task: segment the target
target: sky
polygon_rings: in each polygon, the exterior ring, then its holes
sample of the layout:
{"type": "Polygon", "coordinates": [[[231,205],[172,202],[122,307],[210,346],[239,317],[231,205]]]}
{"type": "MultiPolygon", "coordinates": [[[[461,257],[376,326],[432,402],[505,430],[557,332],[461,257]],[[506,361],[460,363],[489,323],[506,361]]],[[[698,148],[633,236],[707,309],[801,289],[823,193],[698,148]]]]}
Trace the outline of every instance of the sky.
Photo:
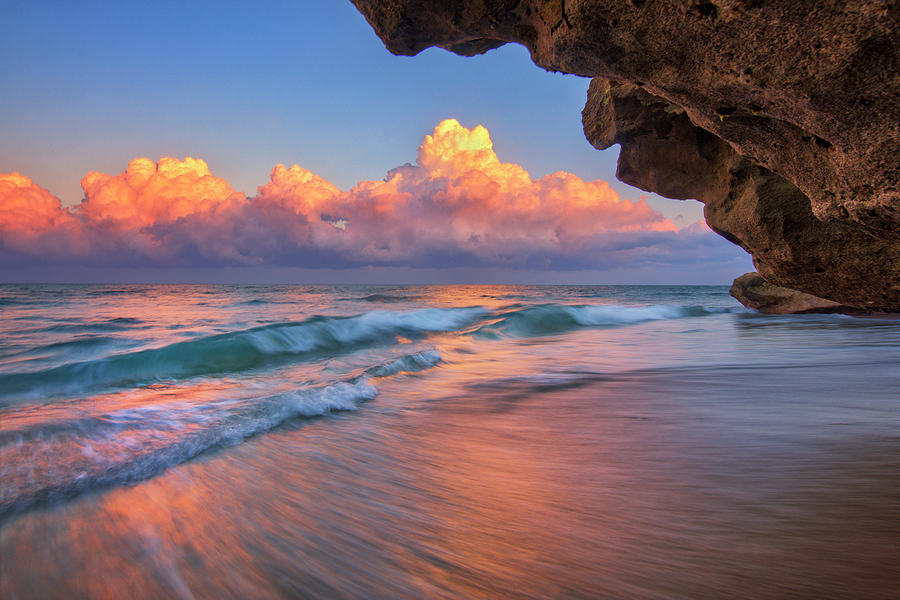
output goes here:
{"type": "Polygon", "coordinates": [[[579,119],[589,80],[540,70],[520,46],[508,45],[473,59],[430,48],[416,57],[392,57],[353,5],[341,0],[229,2],[49,2],[0,0],[0,20],[6,24],[0,43],[0,175],[0,241],[0,279],[7,281],[220,281],[582,283],[724,283],[752,268],[747,254],[700,226],[701,204],[664,199],[618,182],[614,176],[618,148],[598,152],[585,141],[579,119]]]}

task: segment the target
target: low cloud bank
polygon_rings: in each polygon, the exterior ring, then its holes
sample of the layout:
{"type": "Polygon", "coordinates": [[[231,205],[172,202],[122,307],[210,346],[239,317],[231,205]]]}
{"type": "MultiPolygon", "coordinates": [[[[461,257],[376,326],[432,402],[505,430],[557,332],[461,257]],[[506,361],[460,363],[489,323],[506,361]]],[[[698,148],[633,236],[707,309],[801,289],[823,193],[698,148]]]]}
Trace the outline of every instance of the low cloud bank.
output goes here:
{"type": "Polygon", "coordinates": [[[622,199],[603,181],[585,181],[570,173],[558,172],[535,180],[519,165],[500,162],[484,126],[467,129],[452,119],[441,122],[419,147],[416,163],[396,167],[381,181],[362,181],[346,192],[303,167],[276,165],[267,183],[250,199],[211,173],[203,159],[135,159],[117,176],[90,171],[82,180],[84,198],[78,206],[64,208],[59,199],[18,172],[0,176],[0,263],[8,265],[76,265],[102,267],[173,267],[262,266],[340,269],[363,267],[470,268],[497,267],[518,269],[591,270],[651,269],[696,264],[698,269],[735,260],[743,252],[711,232],[702,222],[680,230],[645,202],[622,199]]]}

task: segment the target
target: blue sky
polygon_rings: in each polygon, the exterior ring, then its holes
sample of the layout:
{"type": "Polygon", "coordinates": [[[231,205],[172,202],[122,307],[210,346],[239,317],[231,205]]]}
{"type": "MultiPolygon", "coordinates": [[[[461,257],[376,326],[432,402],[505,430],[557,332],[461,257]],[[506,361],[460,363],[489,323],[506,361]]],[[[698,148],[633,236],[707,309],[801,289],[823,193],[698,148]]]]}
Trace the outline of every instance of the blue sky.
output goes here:
{"type": "Polygon", "coordinates": [[[119,174],[133,157],[202,157],[214,174],[252,197],[275,164],[298,164],[346,190],[360,180],[380,180],[391,169],[416,159],[415,149],[439,121],[453,116],[468,128],[482,123],[489,129],[500,160],[520,164],[534,177],[565,170],[586,180],[605,179],[621,196],[636,199],[646,195],[650,204],[681,227],[702,217],[700,203],[665,200],[618,182],[614,177],[617,148],[598,153],[584,139],[579,118],[589,80],[544,71],[534,65],[523,47],[508,45],[477,58],[465,58],[432,48],[413,58],[391,56],[362,17],[348,1],[328,0],[232,2],[50,2],[1,0],[0,19],[5,25],[0,41],[0,76],[4,81],[0,119],[0,173],[20,172],[70,205],[82,200],[81,177],[90,170],[119,174]]]}

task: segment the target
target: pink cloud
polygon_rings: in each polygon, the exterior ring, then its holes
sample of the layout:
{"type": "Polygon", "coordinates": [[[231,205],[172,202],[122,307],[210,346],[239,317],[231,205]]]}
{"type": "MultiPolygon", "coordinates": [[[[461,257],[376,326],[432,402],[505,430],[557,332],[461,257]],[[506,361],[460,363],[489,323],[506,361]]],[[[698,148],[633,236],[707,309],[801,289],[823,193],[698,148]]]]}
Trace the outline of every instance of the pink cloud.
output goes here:
{"type": "Polygon", "coordinates": [[[346,192],[298,165],[273,167],[269,181],[250,199],[213,174],[202,159],[135,159],[118,176],[91,172],[83,178],[84,200],[73,208],[63,210],[59,200],[18,173],[0,176],[0,249],[17,261],[74,262],[127,265],[259,264],[328,267],[375,265],[432,266],[488,266],[601,269],[648,262],[678,262],[680,253],[707,246],[714,234],[704,229],[678,230],[673,223],[642,201],[623,200],[603,181],[586,181],[562,171],[535,180],[520,166],[498,160],[488,131],[482,126],[467,129],[451,118],[440,123],[419,147],[416,164],[396,167],[382,181],[362,181],[346,192]]]}
{"type": "Polygon", "coordinates": [[[95,223],[106,222],[117,227],[134,229],[159,223],[165,223],[196,214],[226,212],[246,201],[243,195],[234,191],[226,181],[211,174],[205,161],[188,157],[182,161],[164,156],[158,164],[146,158],[135,159],[130,162],[125,172],[115,176],[94,172],[86,174],[81,183],[86,197],[79,208],[87,219],[95,223]]]}

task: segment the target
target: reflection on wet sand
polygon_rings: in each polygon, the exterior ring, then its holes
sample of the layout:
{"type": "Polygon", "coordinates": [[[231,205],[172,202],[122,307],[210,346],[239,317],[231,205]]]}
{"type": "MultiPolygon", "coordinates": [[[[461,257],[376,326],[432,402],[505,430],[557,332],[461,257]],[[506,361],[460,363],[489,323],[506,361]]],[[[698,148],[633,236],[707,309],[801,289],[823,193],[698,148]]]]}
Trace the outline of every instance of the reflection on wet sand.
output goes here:
{"type": "Polygon", "coordinates": [[[900,446],[893,409],[862,388],[860,398],[822,397],[816,368],[802,375],[807,385],[791,399],[767,400],[743,385],[763,376],[773,388],[799,376],[779,369],[738,369],[710,384],[715,371],[673,371],[594,380],[577,387],[538,380],[508,355],[478,358],[481,370],[460,363],[428,376],[402,376],[385,383],[379,400],[357,414],[296,423],[223,452],[210,454],[141,484],[86,496],[65,506],[30,513],[5,524],[2,529],[4,597],[50,597],[63,588],[73,597],[122,597],[138,590],[147,597],[590,598],[890,598],[900,584],[897,542],[900,536],[900,446]],[[501,373],[524,372],[521,381],[475,386],[501,373]],[[495,373],[484,370],[493,363],[506,365],[495,373]]]}

